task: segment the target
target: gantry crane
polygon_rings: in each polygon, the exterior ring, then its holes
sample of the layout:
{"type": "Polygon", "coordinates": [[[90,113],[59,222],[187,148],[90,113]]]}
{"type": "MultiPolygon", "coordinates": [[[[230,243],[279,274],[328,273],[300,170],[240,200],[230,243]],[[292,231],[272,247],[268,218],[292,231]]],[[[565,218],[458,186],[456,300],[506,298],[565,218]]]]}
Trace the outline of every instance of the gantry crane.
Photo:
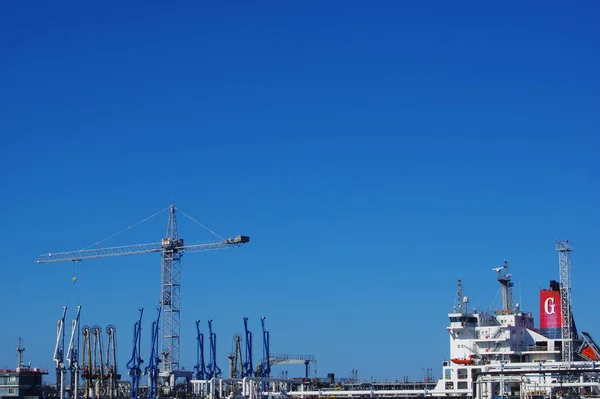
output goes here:
{"type": "Polygon", "coordinates": [[[176,217],[176,208],[172,203],[169,208],[169,214],[166,237],[162,239],[160,243],[143,244],[96,249],[89,249],[67,252],[42,254],[38,259],[36,263],[44,263],[70,261],[78,262],[87,259],[92,259],[150,253],[161,253],[162,257],[161,288],[161,295],[160,304],[162,308],[162,316],[161,377],[171,376],[173,371],[179,370],[180,352],[180,308],[181,258],[184,252],[196,252],[231,248],[240,246],[249,242],[249,237],[241,235],[218,242],[205,244],[185,245],[183,239],[179,238],[176,217]]]}

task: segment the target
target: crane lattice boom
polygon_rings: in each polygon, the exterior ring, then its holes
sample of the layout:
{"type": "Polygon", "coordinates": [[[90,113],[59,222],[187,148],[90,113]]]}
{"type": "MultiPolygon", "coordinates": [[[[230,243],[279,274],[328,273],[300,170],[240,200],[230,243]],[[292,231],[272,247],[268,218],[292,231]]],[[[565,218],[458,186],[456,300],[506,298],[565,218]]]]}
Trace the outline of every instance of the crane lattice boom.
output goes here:
{"type": "MultiPolygon", "coordinates": [[[[40,255],[36,263],[45,263],[69,261],[81,261],[87,259],[93,259],[119,256],[161,252],[165,249],[165,240],[160,243],[138,244],[134,245],[84,250],[44,254],[40,255]]],[[[201,244],[176,246],[168,249],[180,252],[196,252],[212,250],[225,249],[234,246],[239,246],[250,241],[248,236],[238,236],[232,239],[231,238],[221,242],[201,244]]]]}

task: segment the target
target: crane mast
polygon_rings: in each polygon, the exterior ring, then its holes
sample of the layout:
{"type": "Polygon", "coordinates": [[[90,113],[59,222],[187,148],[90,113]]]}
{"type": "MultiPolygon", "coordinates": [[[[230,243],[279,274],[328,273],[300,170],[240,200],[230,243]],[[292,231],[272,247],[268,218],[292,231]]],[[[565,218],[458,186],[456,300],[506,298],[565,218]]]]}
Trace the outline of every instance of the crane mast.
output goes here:
{"type": "Polygon", "coordinates": [[[162,371],[166,373],[179,369],[180,349],[180,296],[181,274],[181,259],[182,253],[178,248],[183,247],[183,239],[178,237],[178,231],[174,205],[171,205],[169,215],[166,237],[162,241],[162,269],[161,302],[163,309],[162,330],[163,328],[162,351],[162,371]]]}

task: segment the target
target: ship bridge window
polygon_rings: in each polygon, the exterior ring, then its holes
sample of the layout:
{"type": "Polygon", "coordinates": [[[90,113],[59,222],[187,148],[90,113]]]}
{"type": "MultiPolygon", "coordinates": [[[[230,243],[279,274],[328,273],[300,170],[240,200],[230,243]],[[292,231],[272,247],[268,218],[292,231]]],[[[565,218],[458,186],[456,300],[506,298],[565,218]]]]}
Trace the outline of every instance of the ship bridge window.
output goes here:
{"type": "Polygon", "coordinates": [[[468,374],[468,370],[466,368],[462,368],[457,370],[457,378],[460,379],[466,379],[468,374]]]}
{"type": "Polygon", "coordinates": [[[446,382],[445,385],[445,389],[449,390],[454,389],[454,383],[450,381],[451,382],[446,382]]]}
{"type": "Polygon", "coordinates": [[[467,389],[468,387],[468,383],[465,381],[461,381],[457,383],[457,388],[460,389],[467,389]]]}
{"type": "Polygon", "coordinates": [[[451,322],[474,323],[477,323],[477,317],[469,316],[453,316],[449,318],[451,322]]]}
{"type": "Polygon", "coordinates": [[[454,317],[450,317],[450,321],[453,322],[471,323],[475,323],[477,322],[477,318],[472,316],[458,316],[460,317],[452,316],[454,317]]]}

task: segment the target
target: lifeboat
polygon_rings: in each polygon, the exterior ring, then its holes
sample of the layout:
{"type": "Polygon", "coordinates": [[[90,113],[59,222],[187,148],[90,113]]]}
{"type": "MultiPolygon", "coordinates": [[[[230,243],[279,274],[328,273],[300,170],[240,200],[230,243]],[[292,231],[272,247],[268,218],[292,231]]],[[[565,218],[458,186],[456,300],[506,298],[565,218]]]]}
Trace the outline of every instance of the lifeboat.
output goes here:
{"type": "Polygon", "coordinates": [[[452,358],[451,361],[456,364],[465,365],[469,365],[474,364],[474,362],[472,358],[474,356],[470,355],[469,358],[452,358]]]}

